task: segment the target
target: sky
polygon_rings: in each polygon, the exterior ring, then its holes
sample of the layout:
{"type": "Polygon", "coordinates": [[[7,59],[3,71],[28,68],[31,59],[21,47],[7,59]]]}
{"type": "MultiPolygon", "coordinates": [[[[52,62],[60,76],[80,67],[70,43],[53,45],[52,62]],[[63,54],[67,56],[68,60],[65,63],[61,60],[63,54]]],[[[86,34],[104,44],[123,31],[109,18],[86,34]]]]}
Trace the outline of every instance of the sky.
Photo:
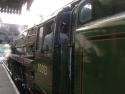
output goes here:
{"type": "Polygon", "coordinates": [[[0,16],[2,20],[3,23],[17,24],[24,25],[28,25],[29,27],[34,25],[35,24],[39,23],[41,19],[40,15],[41,16],[42,14],[43,19],[47,17],[57,10],[61,8],[68,3],[74,0],[34,0],[34,1],[30,9],[30,11],[27,11],[25,10],[26,8],[25,4],[22,9],[22,13],[21,15],[11,14],[1,13],[0,16]]]}

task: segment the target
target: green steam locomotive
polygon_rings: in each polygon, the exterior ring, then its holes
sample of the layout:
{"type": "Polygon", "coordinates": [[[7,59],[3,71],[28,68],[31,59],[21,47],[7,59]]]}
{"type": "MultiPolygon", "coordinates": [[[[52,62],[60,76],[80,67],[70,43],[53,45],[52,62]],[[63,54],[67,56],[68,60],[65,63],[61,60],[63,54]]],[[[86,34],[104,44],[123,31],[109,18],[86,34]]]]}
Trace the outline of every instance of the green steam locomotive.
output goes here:
{"type": "Polygon", "coordinates": [[[125,0],[82,0],[80,1],[72,2],[69,7],[64,8],[58,12],[58,13],[46,20],[37,25],[30,28],[26,30],[24,35],[20,38],[16,40],[12,46],[12,53],[8,59],[9,67],[12,72],[12,76],[16,81],[20,81],[22,86],[29,90],[30,93],[39,94],[121,94],[125,93],[124,84],[125,86],[125,67],[124,69],[125,61],[125,29],[125,12],[124,14],[125,9],[124,4],[125,6],[125,0]]]}

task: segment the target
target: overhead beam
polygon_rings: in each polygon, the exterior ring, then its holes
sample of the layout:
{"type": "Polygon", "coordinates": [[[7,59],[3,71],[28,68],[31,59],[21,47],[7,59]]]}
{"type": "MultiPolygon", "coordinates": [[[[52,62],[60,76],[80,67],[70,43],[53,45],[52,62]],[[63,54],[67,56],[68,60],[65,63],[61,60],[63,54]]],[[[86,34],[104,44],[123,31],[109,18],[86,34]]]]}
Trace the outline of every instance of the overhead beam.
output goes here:
{"type": "Polygon", "coordinates": [[[32,4],[33,0],[0,0],[0,12],[3,13],[17,14],[21,14],[22,8],[24,4],[27,4],[27,10],[29,10],[32,4]]]}

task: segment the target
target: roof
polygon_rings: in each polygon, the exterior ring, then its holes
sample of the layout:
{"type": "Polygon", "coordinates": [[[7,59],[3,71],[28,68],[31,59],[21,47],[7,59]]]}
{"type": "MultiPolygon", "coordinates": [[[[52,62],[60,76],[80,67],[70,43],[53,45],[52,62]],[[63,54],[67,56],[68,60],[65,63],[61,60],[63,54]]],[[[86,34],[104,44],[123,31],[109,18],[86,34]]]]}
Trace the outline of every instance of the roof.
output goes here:
{"type": "Polygon", "coordinates": [[[29,10],[31,5],[33,1],[34,0],[0,0],[0,12],[3,13],[17,14],[21,14],[22,6],[25,4],[27,4],[27,9],[29,10]]]}

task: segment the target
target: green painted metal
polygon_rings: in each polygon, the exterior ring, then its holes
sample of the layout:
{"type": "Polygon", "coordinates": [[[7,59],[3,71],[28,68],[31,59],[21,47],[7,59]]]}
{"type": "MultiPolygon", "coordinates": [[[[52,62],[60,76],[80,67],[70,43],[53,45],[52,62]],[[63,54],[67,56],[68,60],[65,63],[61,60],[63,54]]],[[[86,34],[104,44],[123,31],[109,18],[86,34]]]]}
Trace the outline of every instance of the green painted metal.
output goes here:
{"type": "MultiPolygon", "coordinates": [[[[125,42],[124,44],[125,38],[125,24],[123,23],[122,24],[120,24],[109,26],[101,27],[101,28],[97,26],[96,28],[87,29],[76,32],[75,37],[75,52],[76,52],[75,56],[75,60],[74,85],[75,85],[74,92],[76,94],[119,94],[125,93],[124,88],[125,80],[125,69],[124,71],[125,63],[124,65],[125,59],[125,42]]],[[[118,18],[116,23],[118,23],[122,20],[124,22],[125,21],[124,18],[118,21],[118,18]]],[[[114,24],[111,22],[110,22],[110,23],[114,24]]]]}

